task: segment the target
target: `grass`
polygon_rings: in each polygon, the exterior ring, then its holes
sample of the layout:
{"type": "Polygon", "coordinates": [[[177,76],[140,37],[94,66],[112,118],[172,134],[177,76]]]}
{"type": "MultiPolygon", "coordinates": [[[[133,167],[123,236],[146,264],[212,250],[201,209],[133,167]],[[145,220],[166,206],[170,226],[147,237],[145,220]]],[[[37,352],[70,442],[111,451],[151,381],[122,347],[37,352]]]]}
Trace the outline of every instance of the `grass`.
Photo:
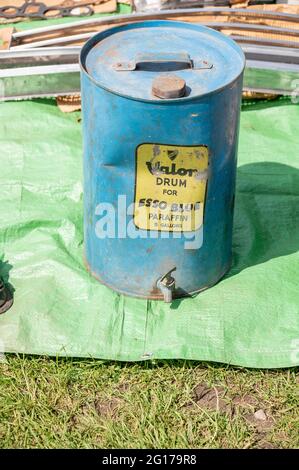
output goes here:
{"type": "Polygon", "coordinates": [[[164,361],[133,364],[109,362],[94,360],[56,359],[37,357],[7,355],[5,363],[0,363],[0,447],[5,448],[210,448],[271,448],[299,448],[298,369],[270,371],[250,370],[226,366],[184,361],[164,361]],[[256,419],[256,410],[263,410],[265,415],[263,420],[256,419]]]}

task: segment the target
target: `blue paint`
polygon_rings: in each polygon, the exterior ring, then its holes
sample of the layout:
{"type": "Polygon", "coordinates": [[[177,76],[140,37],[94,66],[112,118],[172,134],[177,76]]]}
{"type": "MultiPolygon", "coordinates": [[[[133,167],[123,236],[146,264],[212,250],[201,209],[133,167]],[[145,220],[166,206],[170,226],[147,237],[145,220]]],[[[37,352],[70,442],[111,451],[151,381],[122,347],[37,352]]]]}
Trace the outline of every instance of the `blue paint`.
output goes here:
{"type": "MultiPolygon", "coordinates": [[[[212,285],[229,269],[231,261],[232,227],[240,103],[244,62],[244,56],[238,45],[220,33],[198,25],[167,21],[149,21],[109,29],[96,35],[87,42],[81,51],[81,78],[84,148],[84,224],[86,260],[92,273],[104,283],[118,291],[130,295],[152,298],[161,297],[156,288],[157,279],[176,265],[177,269],[174,274],[178,295],[195,292],[212,285]],[[163,233],[151,232],[152,239],[144,230],[135,230],[139,238],[132,239],[125,235],[117,213],[119,204],[118,195],[126,195],[127,204],[134,203],[135,167],[136,148],[143,143],[189,146],[205,145],[209,147],[210,161],[203,227],[199,231],[199,249],[185,249],[186,237],[163,239],[163,233]],[[184,79],[189,90],[189,96],[170,100],[161,100],[151,94],[152,79],[165,71],[165,64],[149,64],[130,71],[116,71],[113,64],[134,61],[139,54],[154,54],[183,53],[188,54],[194,62],[204,60],[214,65],[211,69],[198,70],[186,68],[170,72],[184,79]],[[98,238],[96,230],[100,220],[99,203],[110,203],[115,209],[116,238],[98,238]]],[[[132,225],[132,215],[128,215],[125,222],[132,225]]]]}

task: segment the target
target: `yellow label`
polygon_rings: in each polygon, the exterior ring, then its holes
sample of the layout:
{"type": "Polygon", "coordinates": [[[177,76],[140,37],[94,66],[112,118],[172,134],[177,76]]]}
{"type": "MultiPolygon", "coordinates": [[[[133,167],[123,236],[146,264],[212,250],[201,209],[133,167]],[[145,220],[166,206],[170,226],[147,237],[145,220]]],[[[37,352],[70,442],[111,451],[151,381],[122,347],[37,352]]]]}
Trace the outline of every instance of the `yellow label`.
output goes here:
{"type": "Polygon", "coordinates": [[[204,208],[208,171],[208,149],[205,145],[191,146],[184,146],[149,144],[142,144],[137,147],[136,159],[135,199],[134,210],[134,223],[140,229],[173,232],[188,232],[198,230],[203,223],[204,208]]]}

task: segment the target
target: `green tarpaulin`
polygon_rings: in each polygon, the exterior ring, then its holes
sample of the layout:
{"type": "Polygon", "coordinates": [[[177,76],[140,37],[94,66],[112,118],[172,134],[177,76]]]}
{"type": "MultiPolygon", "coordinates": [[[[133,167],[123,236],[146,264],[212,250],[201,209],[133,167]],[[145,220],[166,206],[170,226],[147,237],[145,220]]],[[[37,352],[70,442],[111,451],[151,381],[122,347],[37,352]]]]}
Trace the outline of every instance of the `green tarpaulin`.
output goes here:
{"type": "Polygon", "coordinates": [[[83,262],[82,199],[82,149],[80,113],[64,114],[57,108],[54,100],[40,100],[1,103],[0,108],[1,123],[0,128],[1,154],[0,179],[0,273],[14,290],[14,306],[0,317],[0,343],[3,350],[37,354],[79,356],[135,361],[147,358],[183,358],[222,362],[253,367],[281,367],[299,364],[299,140],[298,131],[299,107],[286,99],[242,106],[238,176],[233,246],[234,260],[232,269],[220,283],[192,298],[177,300],[170,305],[159,302],[134,299],[120,295],[103,286],[88,274],[83,262]]]}

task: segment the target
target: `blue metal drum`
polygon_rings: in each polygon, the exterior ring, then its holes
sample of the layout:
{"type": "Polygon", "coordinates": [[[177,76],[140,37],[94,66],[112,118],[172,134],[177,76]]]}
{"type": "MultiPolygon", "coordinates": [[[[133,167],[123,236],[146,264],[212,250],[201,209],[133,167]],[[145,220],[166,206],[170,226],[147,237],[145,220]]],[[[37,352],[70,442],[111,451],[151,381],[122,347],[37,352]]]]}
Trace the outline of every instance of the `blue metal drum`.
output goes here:
{"type": "Polygon", "coordinates": [[[245,62],[242,50],[235,42],[218,32],[202,26],[174,21],[147,21],[112,28],[94,35],[84,46],[80,56],[84,150],[84,228],[86,261],[91,272],[103,283],[123,294],[152,299],[163,299],[169,303],[173,298],[195,293],[216,283],[230,267],[237,150],[242,77],[245,62]]]}

